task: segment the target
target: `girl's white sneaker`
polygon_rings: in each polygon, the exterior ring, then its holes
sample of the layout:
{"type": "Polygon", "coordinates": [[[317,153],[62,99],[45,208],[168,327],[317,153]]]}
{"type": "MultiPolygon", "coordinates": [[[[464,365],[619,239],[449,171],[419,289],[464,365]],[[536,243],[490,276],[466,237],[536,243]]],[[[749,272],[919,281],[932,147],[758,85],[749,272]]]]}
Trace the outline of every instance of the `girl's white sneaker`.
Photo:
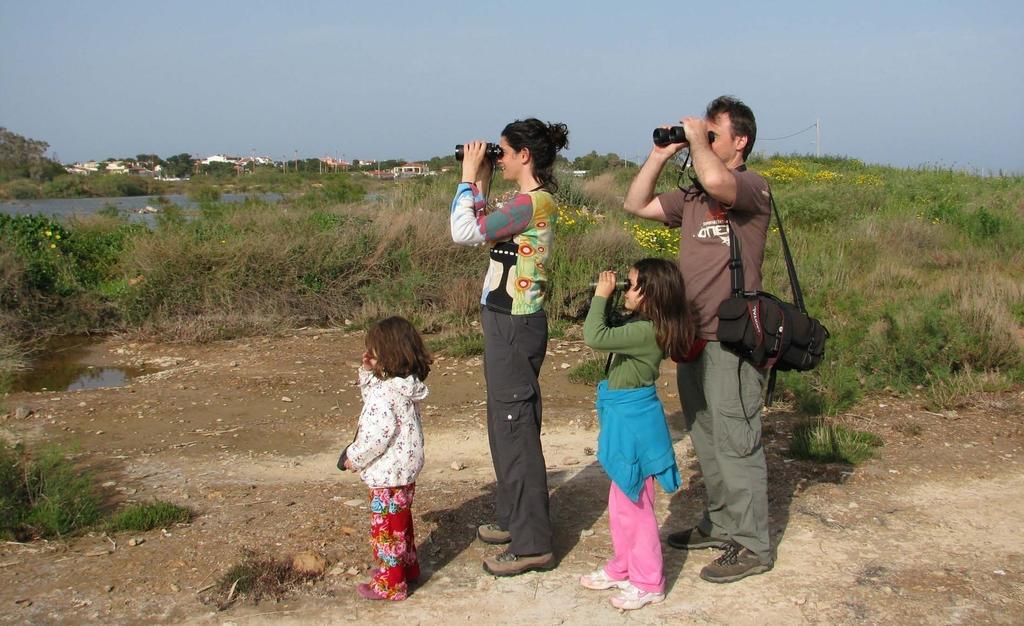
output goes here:
{"type": "Polygon", "coordinates": [[[618,580],[610,578],[602,567],[587,575],[581,576],[580,581],[581,586],[593,590],[605,590],[615,588],[622,589],[630,583],[626,580],[618,580]]]}
{"type": "Polygon", "coordinates": [[[657,593],[644,591],[634,586],[630,583],[626,581],[625,586],[620,587],[621,591],[619,595],[615,596],[610,599],[611,604],[616,608],[624,610],[632,610],[639,609],[646,605],[663,601],[665,597],[664,593],[657,593]]]}

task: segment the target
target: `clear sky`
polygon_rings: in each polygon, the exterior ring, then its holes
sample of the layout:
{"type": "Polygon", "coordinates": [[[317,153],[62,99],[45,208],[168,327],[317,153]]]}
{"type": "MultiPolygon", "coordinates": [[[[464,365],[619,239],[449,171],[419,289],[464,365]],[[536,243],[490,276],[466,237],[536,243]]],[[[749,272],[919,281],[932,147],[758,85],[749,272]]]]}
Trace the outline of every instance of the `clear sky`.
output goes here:
{"type": "Polygon", "coordinates": [[[446,0],[341,2],[177,1],[164,2],[0,0],[0,126],[47,143],[62,161],[155,154],[261,154],[281,158],[324,156],[421,159],[450,152],[454,144],[473,138],[495,139],[506,122],[528,116],[569,124],[570,158],[595,150],[635,158],[648,152],[652,127],[701,112],[708,101],[721,94],[735,94],[753,108],[759,125],[757,152],[814,153],[814,131],[771,142],[821,121],[821,152],[900,166],[936,165],[1024,173],[1024,3],[1019,0],[808,2],[519,1],[451,2],[446,0]]]}

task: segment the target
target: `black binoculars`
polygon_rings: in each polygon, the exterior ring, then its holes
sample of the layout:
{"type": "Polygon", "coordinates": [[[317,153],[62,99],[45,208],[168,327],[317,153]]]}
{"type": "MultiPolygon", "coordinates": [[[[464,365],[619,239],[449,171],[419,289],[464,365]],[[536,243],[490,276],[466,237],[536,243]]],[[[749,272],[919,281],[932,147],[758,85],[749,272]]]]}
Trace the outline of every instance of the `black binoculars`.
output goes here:
{"type": "MultiPolygon", "coordinates": [[[[491,161],[495,161],[502,156],[502,150],[499,145],[487,142],[485,150],[485,156],[491,161]]],[[[457,161],[462,161],[464,158],[464,148],[463,144],[457,144],[455,147],[455,157],[457,161]]]]}
{"type": "MultiPolygon", "coordinates": [[[[619,290],[626,291],[630,290],[632,286],[631,280],[627,278],[616,281],[615,286],[615,290],[619,290]]],[[[598,284],[598,281],[593,281],[589,284],[591,289],[596,288],[598,284]]]]}
{"type": "MultiPolygon", "coordinates": [[[[682,143],[687,142],[683,126],[673,126],[669,128],[655,128],[653,132],[653,143],[661,148],[673,143],[682,143]]],[[[715,132],[709,131],[708,136],[709,143],[713,143],[716,137],[715,132]]]]}

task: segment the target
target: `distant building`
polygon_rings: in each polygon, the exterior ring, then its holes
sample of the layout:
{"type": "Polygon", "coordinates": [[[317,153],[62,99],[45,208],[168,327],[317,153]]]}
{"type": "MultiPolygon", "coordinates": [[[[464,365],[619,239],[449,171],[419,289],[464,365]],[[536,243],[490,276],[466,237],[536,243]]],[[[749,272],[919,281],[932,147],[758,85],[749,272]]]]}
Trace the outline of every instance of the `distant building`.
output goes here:
{"type": "Polygon", "coordinates": [[[402,165],[392,168],[392,173],[395,178],[406,178],[418,176],[421,176],[429,172],[429,168],[425,164],[419,163],[406,163],[402,165]]]}
{"type": "Polygon", "coordinates": [[[98,171],[99,165],[96,161],[89,161],[84,163],[78,162],[68,166],[65,166],[65,169],[68,173],[80,175],[87,175],[96,173],[98,171]]]}
{"type": "Polygon", "coordinates": [[[346,171],[352,167],[351,163],[340,159],[336,159],[329,157],[325,157],[320,159],[320,160],[328,170],[337,171],[346,171]]]}
{"type": "Polygon", "coordinates": [[[120,161],[110,161],[105,163],[105,170],[107,173],[120,174],[125,174],[129,173],[130,169],[124,162],[120,161]]]}
{"type": "Polygon", "coordinates": [[[209,165],[212,163],[228,163],[236,165],[243,160],[239,157],[237,157],[215,154],[198,161],[204,165],[209,165]]]}

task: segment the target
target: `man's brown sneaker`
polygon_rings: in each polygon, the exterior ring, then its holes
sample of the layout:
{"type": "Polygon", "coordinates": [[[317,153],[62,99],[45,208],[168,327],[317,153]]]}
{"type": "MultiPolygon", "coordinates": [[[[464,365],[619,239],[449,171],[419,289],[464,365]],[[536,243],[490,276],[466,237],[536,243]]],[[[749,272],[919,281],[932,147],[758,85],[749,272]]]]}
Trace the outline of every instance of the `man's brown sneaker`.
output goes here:
{"type": "Polygon", "coordinates": [[[773,563],[764,564],[754,553],[734,542],[730,542],[725,548],[725,552],[717,559],[703,568],[700,573],[700,577],[708,582],[719,583],[725,583],[734,582],[749,576],[766,572],[773,568],[773,563]]]}
{"type": "Polygon", "coordinates": [[[720,538],[705,534],[699,527],[694,527],[683,531],[672,533],[667,537],[667,542],[670,547],[686,550],[692,550],[710,548],[725,548],[729,542],[725,539],[720,538]]]}
{"type": "Polygon", "coordinates": [[[512,576],[535,570],[549,570],[555,567],[555,559],[552,552],[534,555],[519,555],[507,550],[499,554],[484,560],[483,568],[486,572],[495,576],[512,576]]]}
{"type": "Polygon", "coordinates": [[[506,544],[511,542],[511,535],[509,531],[502,529],[497,524],[491,523],[479,525],[477,531],[477,535],[480,540],[486,543],[494,545],[506,544]]]}

